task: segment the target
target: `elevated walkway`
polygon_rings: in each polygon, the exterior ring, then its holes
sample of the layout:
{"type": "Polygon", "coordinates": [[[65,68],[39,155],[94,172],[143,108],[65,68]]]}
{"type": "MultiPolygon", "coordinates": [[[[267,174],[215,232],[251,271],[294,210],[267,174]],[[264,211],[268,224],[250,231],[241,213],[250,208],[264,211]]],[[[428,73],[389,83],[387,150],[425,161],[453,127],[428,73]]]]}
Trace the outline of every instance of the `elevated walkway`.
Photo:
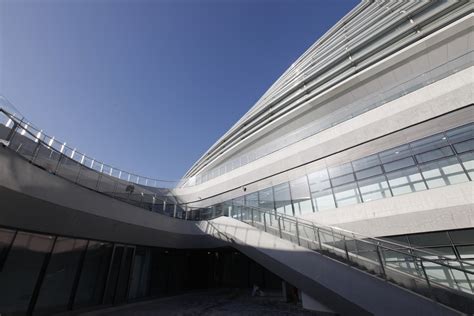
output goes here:
{"type": "Polygon", "coordinates": [[[345,315],[459,315],[474,313],[474,299],[472,285],[474,274],[474,266],[470,263],[453,260],[437,254],[378,239],[368,238],[334,228],[317,226],[312,223],[295,218],[273,214],[261,209],[242,206],[240,212],[232,217],[220,217],[201,224],[204,231],[230,244],[269,269],[330,309],[345,315]]]}

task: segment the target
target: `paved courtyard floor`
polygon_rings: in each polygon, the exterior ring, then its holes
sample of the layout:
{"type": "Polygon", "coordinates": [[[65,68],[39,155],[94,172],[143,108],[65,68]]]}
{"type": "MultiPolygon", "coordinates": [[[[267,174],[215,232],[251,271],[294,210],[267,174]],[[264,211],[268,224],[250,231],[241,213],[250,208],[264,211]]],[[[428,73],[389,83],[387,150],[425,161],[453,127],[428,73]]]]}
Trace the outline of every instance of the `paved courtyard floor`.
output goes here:
{"type": "Polygon", "coordinates": [[[115,315],[122,316],[129,315],[138,316],[161,315],[179,315],[186,316],[209,315],[213,316],[234,315],[253,315],[257,316],[264,315],[280,316],[287,315],[319,315],[316,313],[305,310],[301,306],[285,302],[283,298],[276,293],[268,293],[263,297],[252,297],[249,291],[230,289],[221,289],[211,291],[195,292],[188,294],[158,299],[115,307],[105,309],[86,313],[81,315],[88,316],[102,316],[115,315]]]}

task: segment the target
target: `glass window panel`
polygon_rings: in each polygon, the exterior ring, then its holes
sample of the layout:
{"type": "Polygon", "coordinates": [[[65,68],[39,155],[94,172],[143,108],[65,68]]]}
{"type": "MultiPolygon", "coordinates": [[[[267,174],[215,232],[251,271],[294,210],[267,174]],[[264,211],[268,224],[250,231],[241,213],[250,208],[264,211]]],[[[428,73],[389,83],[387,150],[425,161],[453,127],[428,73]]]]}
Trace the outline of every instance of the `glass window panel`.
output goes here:
{"type": "Polygon", "coordinates": [[[384,176],[377,176],[369,179],[361,180],[358,182],[363,202],[366,202],[383,198],[390,197],[391,195],[388,184],[384,176]]]}
{"type": "Polygon", "coordinates": [[[332,178],[331,181],[333,186],[336,186],[351,182],[353,182],[355,179],[353,174],[349,174],[335,178],[332,178]]]}
{"type": "Polygon", "coordinates": [[[273,192],[272,188],[269,188],[259,191],[259,207],[262,208],[269,210],[274,210],[274,203],[273,192]]]}
{"type": "Polygon", "coordinates": [[[435,135],[421,139],[422,140],[415,141],[410,144],[410,146],[414,154],[417,154],[425,152],[443,147],[448,146],[448,142],[446,137],[445,137],[443,133],[440,133],[435,135]]]}
{"type": "Polygon", "coordinates": [[[259,205],[259,200],[258,202],[259,197],[258,196],[258,192],[254,192],[254,193],[247,194],[245,197],[245,205],[247,206],[258,207],[259,205]]]}
{"type": "Polygon", "coordinates": [[[357,171],[365,169],[376,166],[380,164],[380,162],[379,158],[377,154],[359,159],[352,162],[353,167],[354,171],[357,171]]]}
{"type": "Polygon", "coordinates": [[[0,229],[0,265],[1,265],[7,254],[8,248],[9,248],[14,236],[15,232],[16,231],[4,229],[0,229]]]}
{"type": "Polygon", "coordinates": [[[291,196],[293,201],[293,205],[295,210],[295,214],[299,215],[300,214],[310,213],[313,212],[310,193],[308,183],[306,176],[297,179],[290,182],[291,196]]]}
{"type": "Polygon", "coordinates": [[[277,212],[286,214],[291,215],[293,215],[290,193],[289,184],[287,183],[283,183],[278,185],[274,186],[274,195],[276,210],[277,212]]]}
{"type": "Polygon", "coordinates": [[[88,246],[83,265],[74,303],[74,308],[76,308],[101,304],[111,257],[113,245],[109,243],[105,243],[94,241],[90,241],[88,246]]]}
{"type": "Polygon", "coordinates": [[[331,177],[332,178],[333,178],[348,174],[353,172],[353,171],[351,163],[347,163],[345,164],[329,168],[328,170],[331,177]]]}
{"type": "Polygon", "coordinates": [[[361,179],[369,177],[376,175],[382,174],[382,169],[380,166],[376,166],[374,167],[356,172],[356,175],[357,179],[361,179]]]}
{"type": "Polygon", "coordinates": [[[308,175],[308,179],[310,186],[310,191],[313,192],[317,191],[324,190],[331,187],[328,173],[326,169],[325,169],[312,173],[308,175]]]}
{"type": "Polygon", "coordinates": [[[416,155],[416,157],[419,163],[426,162],[441,158],[450,156],[454,154],[452,150],[449,146],[444,147],[427,152],[426,152],[416,155]]]}
{"type": "Polygon", "coordinates": [[[406,245],[410,244],[409,243],[408,239],[406,235],[401,235],[403,236],[397,236],[389,237],[385,238],[388,239],[390,241],[397,243],[401,243],[406,245]]]}
{"type": "Polygon", "coordinates": [[[424,183],[421,175],[416,167],[412,167],[387,174],[387,178],[393,194],[394,196],[423,190],[426,190],[426,187],[424,183]]]}
{"type": "Polygon", "coordinates": [[[243,210],[243,206],[245,202],[245,200],[243,196],[241,197],[239,197],[232,200],[232,206],[233,204],[231,217],[241,219],[243,218],[245,211],[243,210]]]}
{"type": "Polygon", "coordinates": [[[470,139],[472,140],[465,141],[460,143],[454,144],[455,149],[457,153],[461,153],[474,150],[474,140],[470,139]]]}
{"type": "Polygon", "coordinates": [[[460,255],[461,259],[474,259],[474,245],[470,245],[466,246],[458,246],[456,247],[458,252],[460,255]]]}
{"type": "Polygon", "coordinates": [[[320,191],[312,193],[312,197],[315,210],[316,211],[321,211],[329,209],[333,209],[336,208],[336,207],[332,191],[332,189],[326,189],[328,190],[320,191]]]}
{"type": "Polygon", "coordinates": [[[380,160],[384,163],[388,163],[393,161],[402,159],[411,156],[411,151],[408,145],[402,145],[379,153],[380,160]]]}
{"type": "Polygon", "coordinates": [[[386,172],[390,172],[391,171],[396,170],[410,166],[416,165],[415,164],[415,162],[413,158],[411,157],[406,157],[406,158],[394,161],[384,164],[384,168],[386,172]]]}
{"type": "Polygon", "coordinates": [[[77,270],[80,256],[87,244],[87,241],[58,237],[55,244],[40,291],[37,302],[35,306],[35,314],[50,314],[62,311],[66,311],[74,280],[77,270]]]}
{"type": "Polygon", "coordinates": [[[453,242],[455,245],[462,244],[466,244],[473,243],[474,245],[474,229],[465,229],[467,230],[462,230],[450,231],[449,233],[453,242]]]}
{"type": "Polygon", "coordinates": [[[474,179],[474,153],[472,152],[470,152],[465,154],[459,155],[460,161],[461,159],[462,164],[468,173],[471,178],[471,180],[474,179]]]}
{"type": "Polygon", "coordinates": [[[474,138],[474,124],[469,124],[450,130],[445,133],[448,137],[451,143],[456,143],[470,139],[474,138]]]}
{"type": "Polygon", "coordinates": [[[333,188],[334,192],[335,199],[337,207],[340,207],[348,205],[356,204],[361,202],[359,192],[357,186],[356,182],[333,188]]]}
{"type": "Polygon", "coordinates": [[[449,246],[450,247],[440,247],[420,248],[425,251],[433,254],[433,255],[420,251],[421,252],[416,251],[415,250],[416,254],[422,257],[435,260],[440,258],[441,257],[446,257],[450,259],[455,259],[457,258],[454,251],[453,247],[449,246]]]}
{"type": "Polygon", "coordinates": [[[3,313],[7,314],[22,313],[26,312],[38,277],[44,260],[46,256],[50,251],[54,240],[53,236],[36,234],[32,234],[24,232],[18,232],[1,272],[0,273],[0,284],[9,286],[0,286],[0,305],[3,313]]]}
{"type": "Polygon", "coordinates": [[[420,168],[424,177],[429,188],[434,188],[469,181],[461,166],[458,162],[457,158],[451,156],[451,158],[440,160],[430,163],[420,165],[420,168]]]}
{"type": "Polygon", "coordinates": [[[426,247],[435,246],[439,246],[450,245],[451,243],[449,238],[447,232],[434,232],[432,233],[427,233],[408,235],[411,244],[415,247],[426,246],[426,247]]]}

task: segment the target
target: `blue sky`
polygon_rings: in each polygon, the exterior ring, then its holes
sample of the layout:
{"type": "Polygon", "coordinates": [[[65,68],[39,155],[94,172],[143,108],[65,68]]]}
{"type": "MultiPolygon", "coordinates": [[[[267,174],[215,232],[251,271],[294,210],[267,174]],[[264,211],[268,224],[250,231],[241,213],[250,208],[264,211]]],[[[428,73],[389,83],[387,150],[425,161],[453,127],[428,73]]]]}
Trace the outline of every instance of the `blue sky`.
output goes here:
{"type": "Polygon", "coordinates": [[[151,177],[166,179],[177,179],[224,133],[248,110],[269,87],[305,50],[351,9],[359,1],[337,0],[328,1],[256,0],[199,0],[122,1],[94,0],[48,1],[2,0],[0,4],[0,94],[6,97],[30,120],[49,134],[72,145],[92,157],[128,171],[151,177]]]}

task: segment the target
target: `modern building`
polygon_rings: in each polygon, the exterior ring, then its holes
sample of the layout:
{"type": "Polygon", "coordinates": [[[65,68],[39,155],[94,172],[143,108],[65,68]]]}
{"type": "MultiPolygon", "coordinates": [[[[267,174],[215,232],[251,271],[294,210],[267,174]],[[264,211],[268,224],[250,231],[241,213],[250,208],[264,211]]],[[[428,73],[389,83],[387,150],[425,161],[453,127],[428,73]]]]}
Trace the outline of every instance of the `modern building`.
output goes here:
{"type": "Polygon", "coordinates": [[[0,162],[0,315],[45,314],[120,304],[140,298],[169,295],[199,288],[234,287],[297,288],[303,307],[331,315],[462,315],[474,312],[474,3],[469,1],[362,1],[303,54],[272,86],[258,102],[191,167],[179,183],[169,183],[132,174],[93,159],[42,132],[5,102],[2,107],[0,162]]]}

